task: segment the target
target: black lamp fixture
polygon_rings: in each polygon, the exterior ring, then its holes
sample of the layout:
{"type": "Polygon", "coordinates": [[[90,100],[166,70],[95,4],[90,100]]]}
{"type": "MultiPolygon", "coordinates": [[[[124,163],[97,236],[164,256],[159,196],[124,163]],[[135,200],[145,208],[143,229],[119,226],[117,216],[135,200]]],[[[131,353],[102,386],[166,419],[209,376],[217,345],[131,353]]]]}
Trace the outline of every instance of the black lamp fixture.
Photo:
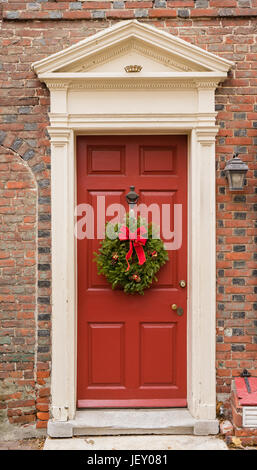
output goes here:
{"type": "Polygon", "coordinates": [[[241,191],[244,189],[245,177],[248,170],[248,168],[247,164],[242,161],[238,156],[240,154],[236,153],[235,152],[232,159],[228,161],[224,169],[227,180],[228,178],[229,186],[229,190],[234,191],[241,191]]]}

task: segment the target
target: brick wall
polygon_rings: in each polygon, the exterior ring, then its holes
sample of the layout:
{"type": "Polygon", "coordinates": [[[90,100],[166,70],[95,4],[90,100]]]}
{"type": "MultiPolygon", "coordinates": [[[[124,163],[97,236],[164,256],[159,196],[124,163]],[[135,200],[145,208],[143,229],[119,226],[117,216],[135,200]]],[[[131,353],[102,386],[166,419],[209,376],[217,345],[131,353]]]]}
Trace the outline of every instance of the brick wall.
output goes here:
{"type": "Polygon", "coordinates": [[[30,429],[45,427],[48,416],[49,393],[51,316],[50,298],[51,294],[50,275],[50,156],[49,139],[46,128],[48,124],[49,92],[31,71],[31,63],[60,50],[122,19],[136,18],[154,25],[220,56],[235,61],[237,65],[216,93],[217,124],[221,127],[217,139],[217,390],[219,399],[225,401],[230,397],[231,379],[247,367],[253,375],[257,375],[257,263],[256,244],[257,240],[256,217],[257,206],[256,163],[257,123],[257,0],[183,0],[128,1],[118,0],[106,2],[84,1],[23,1],[17,2],[10,0],[2,4],[2,29],[0,71],[0,143],[2,148],[0,195],[0,218],[6,230],[0,232],[0,320],[1,324],[0,349],[0,412],[5,418],[5,422],[27,424],[30,429]],[[234,151],[239,151],[242,159],[248,164],[247,185],[243,194],[229,192],[224,172],[225,161],[231,157],[234,151]],[[12,208],[19,206],[20,198],[25,198],[31,193],[31,199],[24,202],[22,215],[12,208]],[[5,237],[16,232],[17,238],[10,249],[5,237]],[[34,233],[38,236],[36,251],[34,233]],[[37,202],[32,198],[37,194],[37,202]],[[17,186],[12,187],[14,180],[17,186]]]}
{"type": "MultiPolygon", "coordinates": [[[[12,425],[35,423],[36,419],[36,411],[43,410],[42,405],[46,406],[49,389],[44,391],[42,386],[49,375],[49,365],[45,362],[49,357],[41,357],[40,353],[45,351],[45,343],[48,351],[49,345],[49,322],[45,322],[45,316],[40,304],[43,298],[37,289],[37,264],[38,260],[37,249],[37,223],[38,195],[36,179],[32,171],[18,153],[13,149],[23,145],[20,137],[12,142],[9,141],[10,148],[2,144],[0,158],[0,306],[0,432],[7,433],[12,431],[12,425]],[[47,341],[41,336],[48,336],[47,341]]],[[[8,144],[8,135],[1,131],[3,143],[8,144]]],[[[47,415],[41,414],[41,418],[47,415]]]]}
{"type": "Polygon", "coordinates": [[[0,349],[1,353],[0,374],[1,379],[0,386],[0,420],[5,423],[5,431],[8,417],[10,423],[27,423],[35,420],[34,408],[35,400],[34,374],[35,362],[35,342],[36,270],[36,188],[33,176],[21,159],[14,152],[6,151],[0,155],[0,173],[1,177],[0,190],[0,217],[1,221],[0,236],[0,300],[1,304],[0,323],[0,349]]]}
{"type": "Polygon", "coordinates": [[[257,14],[257,0],[147,0],[113,0],[105,1],[83,0],[64,1],[54,0],[49,1],[45,0],[35,1],[31,0],[23,1],[10,0],[3,4],[3,19],[8,20],[73,20],[83,19],[90,20],[131,19],[136,18],[140,19],[177,18],[185,19],[196,18],[251,17],[257,14]]]}
{"type": "Polygon", "coordinates": [[[0,432],[11,432],[14,426],[18,424],[26,425],[27,434],[35,432],[34,428],[45,428],[48,416],[50,384],[50,275],[50,162],[49,141],[47,133],[49,97],[48,90],[36,79],[30,68],[31,61],[30,54],[36,53],[35,43],[38,33],[33,28],[33,24],[19,25],[18,30],[13,23],[3,23],[1,43],[0,76],[1,85],[0,90],[0,216],[1,220],[0,239],[0,432]]]}

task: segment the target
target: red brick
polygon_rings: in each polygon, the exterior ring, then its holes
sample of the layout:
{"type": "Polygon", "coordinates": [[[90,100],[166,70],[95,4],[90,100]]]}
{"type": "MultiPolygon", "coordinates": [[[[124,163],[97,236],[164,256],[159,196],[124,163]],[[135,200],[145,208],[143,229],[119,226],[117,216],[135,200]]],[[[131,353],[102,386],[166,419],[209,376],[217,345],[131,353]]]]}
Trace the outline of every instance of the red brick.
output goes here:
{"type": "Polygon", "coordinates": [[[109,18],[114,18],[133,19],[134,17],[134,12],[131,10],[119,10],[113,9],[106,12],[106,17],[109,18]]]}
{"type": "Polygon", "coordinates": [[[91,13],[87,11],[68,11],[63,13],[63,18],[66,19],[90,19],[91,17],[91,13]]]}
{"type": "Polygon", "coordinates": [[[18,189],[30,187],[30,186],[29,182],[24,181],[9,181],[6,186],[8,190],[9,189],[18,189]]]}
{"type": "Polygon", "coordinates": [[[202,9],[198,8],[200,9],[191,10],[191,17],[211,17],[209,16],[216,17],[218,14],[218,10],[216,9],[202,9]]]}
{"type": "Polygon", "coordinates": [[[36,416],[34,415],[21,415],[23,416],[14,417],[10,417],[9,419],[11,424],[25,424],[30,423],[36,421],[36,416]]]}
{"type": "Polygon", "coordinates": [[[47,421],[37,421],[36,426],[36,428],[42,429],[46,429],[47,427],[47,421]]]}
{"type": "Polygon", "coordinates": [[[101,9],[107,9],[111,8],[111,2],[101,2],[97,1],[93,2],[89,2],[85,1],[84,3],[83,1],[82,7],[88,9],[92,10],[101,9]]]}
{"type": "Polygon", "coordinates": [[[176,7],[184,7],[182,8],[189,7],[194,7],[195,3],[194,4],[194,0],[173,0],[169,1],[169,0],[167,2],[167,7],[175,8],[176,7]]]}
{"type": "Polygon", "coordinates": [[[210,0],[209,5],[211,7],[221,7],[225,8],[226,7],[236,7],[237,5],[237,1],[235,0],[210,0]]]}
{"type": "Polygon", "coordinates": [[[68,2],[61,2],[59,1],[57,7],[56,3],[49,3],[51,2],[43,3],[42,6],[42,10],[64,10],[70,7],[68,2]]]}
{"type": "Polygon", "coordinates": [[[39,396],[42,397],[48,397],[50,394],[50,388],[41,388],[39,391],[39,396]]]}
{"type": "Polygon", "coordinates": [[[176,17],[176,15],[177,15],[175,10],[159,9],[152,9],[150,10],[149,11],[149,17],[152,18],[157,18],[166,17],[164,18],[172,17],[176,17]]]}
{"type": "Polygon", "coordinates": [[[49,419],[49,413],[45,412],[38,412],[37,414],[37,418],[42,421],[48,421],[49,419]]]}
{"type": "Polygon", "coordinates": [[[17,399],[14,401],[8,401],[8,408],[14,408],[18,407],[19,408],[24,407],[28,407],[36,405],[34,400],[17,400],[17,399]]]}
{"type": "MultiPolygon", "coordinates": [[[[38,411],[43,412],[48,412],[49,410],[49,405],[47,404],[37,404],[36,407],[38,411]]],[[[40,417],[39,419],[41,419],[40,417]]]]}
{"type": "Polygon", "coordinates": [[[144,8],[151,8],[152,6],[152,2],[148,1],[126,1],[125,6],[127,8],[139,9],[144,8]]]}

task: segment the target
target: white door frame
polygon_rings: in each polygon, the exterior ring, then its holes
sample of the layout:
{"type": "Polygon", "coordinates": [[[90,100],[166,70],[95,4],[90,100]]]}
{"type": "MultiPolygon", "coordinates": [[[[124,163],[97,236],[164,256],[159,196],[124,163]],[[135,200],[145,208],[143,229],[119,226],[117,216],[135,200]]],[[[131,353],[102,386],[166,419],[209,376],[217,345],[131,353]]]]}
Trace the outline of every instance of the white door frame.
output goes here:
{"type": "MultiPolygon", "coordinates": [[[[214,94],[218,83],[225,79],[231,63],[149,26],[132,20],[115,26],[82,42],[33,65],[40,79],[45,82],[50,90],[51,100],[50,126],[48,130],[51,138],[52,229],[52,418],[57,423],[74,419],[76,411],[77,297],[77,269],[76,240],[74,235],[76,196],[76,134],[92,135],[145,134],[188,134],[188,313],[187,336],[187,370],[188,408],[194,418],[211,423],[216,419],[215,326],[216,311],[215,172],[215,137],[219,128],[215,125],[214,94]],[[156,61],[156,44],[159,39],[164,52],[172,57],[177,46],[176,65],[180,59],[184,72],[156,72],[130,76],[115,71],[111,74],[104,71],[100,74],[72,71],[73,63],[77,64],[78,57],[92,60],[92,50],[97,46],[99,64],[99,44],[121,37],[125,29],[127,36],[144,38],[148,48],[147,61],[152,52],[156,61]],[[190,54],[190,60],[195,60],[195,68],[201,59],[201,67],[206,66],[206,71],[188,71],[185,59],[186,54],[190,54]],[[67,71],[67,62],[72,69],[67,71]]],[[[158,57],[158,61],[166,64],[168,60],[158,57]]],[[[107,54],[105,46],[105,63],[107,54]]]]}
{"type": "MultiPolygon", "coordinates": [[[[143,126],[126,128],[120,133],[131,134],[170,134],[185,133],[189,134],[188,177],[188,325],[187,329],[188,407],[194,417],[203,420],[216,418],[215,343],[215,326],[216,304],[215,299],[216,283],[215,260],[216,256],[215,233],[215,137],[217,130],[216,126],[206,129],[178,129],[171,125],[169,129],[149,128],[146,122],[143,126]]],[[[52,411],[54,419],[62,421],[75,418],[76,403],[77,303],[77,294],[76,277],[77,269],[76,240],[74,236],[76,196],[76,176],[75,133],[104,134],[103,130],[82,131],[78,129],[62,129],[49,129],[51,137],[52,173],[52,297],[53,301],[52,326],[52,411]]],[[[117,134],[113,125],[108,134],[117,134]]]]}

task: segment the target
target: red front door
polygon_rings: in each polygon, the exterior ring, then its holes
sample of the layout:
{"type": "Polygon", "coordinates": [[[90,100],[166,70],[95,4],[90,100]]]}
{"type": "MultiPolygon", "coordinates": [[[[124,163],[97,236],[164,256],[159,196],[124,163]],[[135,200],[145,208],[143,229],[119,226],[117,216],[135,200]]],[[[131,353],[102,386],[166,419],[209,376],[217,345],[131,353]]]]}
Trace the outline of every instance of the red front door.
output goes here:
{"type": "Polygon", "coordinates": [[[95,234],[97,234],[97,196],[105,196],[105,204],[120,203],[128,208],[125,198],[132,184],[140,196],[139,202],[149,205],[153,203],[161,204],[170,204],[171,220],[171,233],[174,215],[174,204],[182,204],[182,244],[180,248],[169,252],[169,262],[157,273],[158,282],[145,292],[144,296],[128,295],[118,290],[113,291],[103,276],[98,276],[92,253],[99,248],[99,239],[87,239],[77,240],[78,265],[78,407],[151,407],[186,406],[186,329],[187,289],[179,285],[179,280],[186,280],[187,272],[187,137],[180,136],[78,136],[77,141],[77,204],[89,203],[94,209],[95,234]],[[182,308],[184,314],[178,315],[181,311],[171,309],[172,303],[182,308]]]}

